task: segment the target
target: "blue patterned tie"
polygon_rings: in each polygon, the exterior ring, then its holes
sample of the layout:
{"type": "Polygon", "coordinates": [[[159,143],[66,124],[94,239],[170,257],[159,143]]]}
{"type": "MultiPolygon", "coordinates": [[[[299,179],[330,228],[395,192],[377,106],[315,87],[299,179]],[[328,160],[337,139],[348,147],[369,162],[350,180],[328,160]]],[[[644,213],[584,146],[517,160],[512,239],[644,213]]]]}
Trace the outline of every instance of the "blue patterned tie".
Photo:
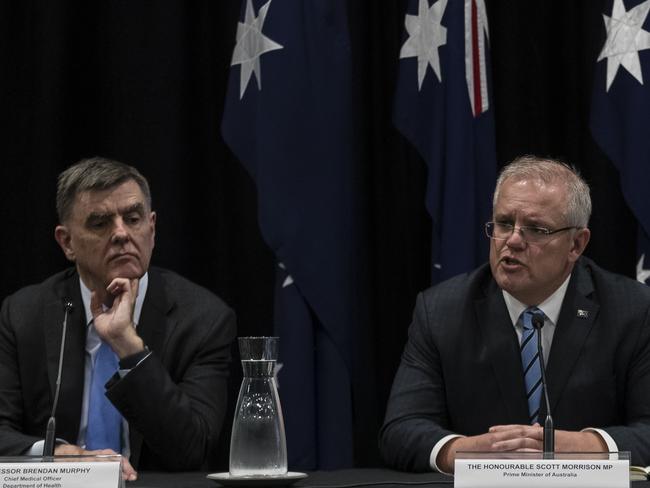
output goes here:
{"type": "Polygon", "coordinates": [[[118,368],[118,361],[117,357],[108,344],[102,341],[101,345],[96,354],[91,383],[89,401],[88,424],[86,436],[86,448],[90,450],[101,449],[111,449],[119,454],[121,450],[121,416],[105,395],[105,384],[118,368]]]}
{"type": "Polygon", "coordinates": [[[530,307],[522,313],[523,334],[520,347],[528,405],[529,415],[529,420],[531,424],[536,423],[539,412],[542,393],[542,382],[541,371],[538,354],[538,341],[537,332],[532,323],[532,318],[535,313],[543,314],[537,307],[530,307]]]}

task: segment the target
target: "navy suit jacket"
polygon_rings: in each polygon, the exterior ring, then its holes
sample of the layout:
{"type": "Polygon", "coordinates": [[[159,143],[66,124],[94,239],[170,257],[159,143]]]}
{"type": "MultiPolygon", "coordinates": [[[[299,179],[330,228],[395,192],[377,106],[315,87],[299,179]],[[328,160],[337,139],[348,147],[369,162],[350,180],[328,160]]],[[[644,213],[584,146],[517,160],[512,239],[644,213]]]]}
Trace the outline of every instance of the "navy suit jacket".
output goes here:
{"type": "MultiPolygon", "coordinates": [[[[149,282],[137,330],[152,354],[121,379],[117,375],[110,381],[107,396],[129,423],[131,462],[137,469],[189,470],[200,468],[215,447],[225,415],[231,343],[236,333],[234,312],[215,295],[170,271],[153,268],[149,270],[149,282]]],[[[43,439],[54,396],[65,302],[69,301],[74,305],[68,321],[61,389],[57,413],[57,436],[75,445],[79,433],[84,377],[84,356],[86,337],[85,315],[76,270],[70,269],[52,276],[42,283],[24,288],[4,300],[0,314],[0,455],[17,455],[26,451],[34,442],[43,439]]]]}
{"type": "MultiPolygon", "coordinates": [[[[486,433],[492,425],[528,423],[528,412],[518,340],[501,291],[492,276],[487,264],[468,275],[461,275],[429,289],[418,296],[408,340],[394,382],[380,436],[380,451],[385,462],[398,469],[421,471],[430,470],[429,458],[434,445],[448,434],[475,435],[486,433]]],[[[621,451],[631,451],[633,464],[650,465],[650,288],[631,279],[605,271],[583,256],[574,268],[556,326],[546,370],[552,414],[557,429],[577,431],[588,427],[602,428],[613,438],[621,451]]],[[[543,404],[540,419],[547,415],[543,404]]]]}

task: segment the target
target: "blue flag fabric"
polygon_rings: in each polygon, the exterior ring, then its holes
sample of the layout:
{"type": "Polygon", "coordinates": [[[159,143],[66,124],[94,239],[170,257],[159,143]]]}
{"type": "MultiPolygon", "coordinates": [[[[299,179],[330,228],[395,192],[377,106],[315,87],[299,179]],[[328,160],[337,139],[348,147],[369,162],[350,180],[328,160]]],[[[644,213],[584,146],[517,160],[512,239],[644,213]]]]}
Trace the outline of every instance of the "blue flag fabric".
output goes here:
{"type": "Polygon", "coordinates": [[[650,234],[650,199],[647,194],[650,183],[650,93],[650,21],[648,17],[650,1],[616,0],[609,2],[603,15],[606,37],[596,63],[591,112],[590,126],[594,139],[619,171],[621,187],[627,203],[637,219],[639,226],[638,235],[637,278],[644,283],[650,274],[650,246],[648,238],[650,234]]]}
{"type": "Polygon", "coordinates": [[[258,190],[258,215],[263,237],[275,254],[279,264],[275,300],[275,329],[280,338],[279,392],[285,419],[290,469],[333,469],[353,466],[353,410],[357,365],[364,360],[358,353],[360,329],[367,321],[364,310],[365,304],[363,227],[361,217],[361,186],[355,138],[355,123],[346,4],[341,0],[244,0],[233,56],[222,129],[224,139],[254,179],[258,190]]]}
{"type": "Polygon", "coordinates": [[[491,198],[496,176],[496,161],[493,112],[491,100],[487,16],[483,0],[438,0],[430,5],[428,0],[410,0],[405,18],[406,36],[400,52],[400,70],[395,100],[394,121],[396,126],[416,148],[428,166],[426,205],[433,222],[432,255],[432,283],[472,270],[486,260],[489,248],[484,232],[484,223],[491,219],[491,198]]]}

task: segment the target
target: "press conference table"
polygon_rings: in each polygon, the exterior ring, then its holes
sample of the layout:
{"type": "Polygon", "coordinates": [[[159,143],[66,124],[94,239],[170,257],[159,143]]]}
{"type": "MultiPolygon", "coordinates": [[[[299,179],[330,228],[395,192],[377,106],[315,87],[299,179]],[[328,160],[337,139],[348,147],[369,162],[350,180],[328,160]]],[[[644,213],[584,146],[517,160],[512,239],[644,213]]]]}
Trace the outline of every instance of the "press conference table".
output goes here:
{"type": "MultiPolygon", "coordinates": [[[[363,486],[381,483],[382,487],[411,485],[415,483],[424,486],[428,485],[435,486],[453,486],[453,478],[437,473],[407,473],[383,469],[351,469],[347,470],[307,472],[309,478],[301,479],[290,486],[297,488],[331,488],[347,486],[363,486]]],[[[140,472],[138,481],[126,484],[127,488],[133,487],[152,488],[216,488],[220,486],[217,482],[206,478],[207,473],[196,472],[178,473],[140,472]]]]}
{"type": "MultiPolygon", "coordinates": [[[[385,469],[350,469],[346,470],[308,472],[309,477],[290,485],[296,488],[347,488],[379,485],[383,488],[410,486],[430,486],[434,487],[443,486],[453,487],[453,478],[439,473],[407,473],[385,469]]],[[[217,482],[206,478],[207,473],[195,472],[179,473],[140,472],[138,481],[128,483],[126,488],[216,488],[220,486],[217,482]]],[[[650,487],[650,481],[636,482],[631,485],[640,488],[650,487]]]]}

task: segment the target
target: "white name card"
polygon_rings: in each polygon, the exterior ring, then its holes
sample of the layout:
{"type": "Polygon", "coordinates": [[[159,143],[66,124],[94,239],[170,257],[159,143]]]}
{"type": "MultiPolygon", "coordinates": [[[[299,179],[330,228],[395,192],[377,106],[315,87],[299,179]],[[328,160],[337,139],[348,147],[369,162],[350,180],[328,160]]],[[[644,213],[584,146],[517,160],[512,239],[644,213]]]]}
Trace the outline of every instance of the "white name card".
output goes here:
{"type": "Polygon", "coordinates": [[[123,485],[121,474],[121,463],[117,461],[90,461],[88,462],[24,462],[4,463],[0,464],[0,488],[117,488],[123,485]]]}
{"type": "Polygon", "coordinates": [[[629,488],[629,460],[607,460],[599,459],[595,460],[541,459],[536,460],[528,459],[457,459],[455,463],[455,471],[454,484],[455,488],[517,488],[522,487],[589,488],[629,488]]]}

